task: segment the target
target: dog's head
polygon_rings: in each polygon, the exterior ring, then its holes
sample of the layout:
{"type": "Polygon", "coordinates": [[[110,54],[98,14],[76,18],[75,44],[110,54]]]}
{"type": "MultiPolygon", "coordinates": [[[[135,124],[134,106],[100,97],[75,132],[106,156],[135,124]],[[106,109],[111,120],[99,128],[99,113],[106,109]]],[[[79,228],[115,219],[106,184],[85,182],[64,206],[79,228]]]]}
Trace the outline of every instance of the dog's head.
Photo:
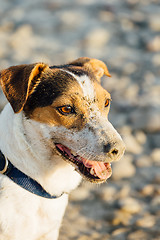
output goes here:
{"type": "Polygon", "coordinates": [[[100,84],[100,79],[104,74],[110,77],[109,71],[104,63],[96,59],[84,58],[80,58],[66,65],[50,67],[43,63],[15,66],[9,68],[1,72],[1,84],[3,91],[11,105],[15,113],[23,111],[26,117],[46,126],[48,137],[54,153],[73,165],[74,167],[82,176],[90,181],[99,183],[106,181],[111,174],[111,169],[110,162],[121,159],[125,149],[124,144],[120,136],[108,120],[108,115],[110,106],[111,96],[100,84]]]}

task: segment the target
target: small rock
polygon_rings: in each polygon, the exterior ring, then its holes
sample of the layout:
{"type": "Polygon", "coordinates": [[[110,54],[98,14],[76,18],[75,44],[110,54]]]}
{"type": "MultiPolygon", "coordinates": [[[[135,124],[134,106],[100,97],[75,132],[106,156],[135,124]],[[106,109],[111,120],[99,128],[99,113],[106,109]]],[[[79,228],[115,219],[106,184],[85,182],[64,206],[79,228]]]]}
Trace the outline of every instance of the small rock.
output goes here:
{"type": "Polygon", "coordinates": [[[109,41],[110,37],[110,35],[105,29],[101,28],[96,28],[98,29],[95,29],[89,32],[85,40],[85,41],[87,45],[87,46],[91,47],[100,48],[104,46],[109,41]]]}
{"type": "Polygon", "coordinates": [[[117,191],[118,190],[114,187],[109,185],[108,184],[105,188],[101,189],[100,194],[101,199],[106,202],[107,201],[112,201],[117,191]]]}
{"type": "Polygon", "coordinates": [[[153,150],[151,156],[154,162],[160,164],[160,148],[157,148],[153,150]]]}
{"type": "Polygon", "coordinates": [[[124,96],[126,100],[127,98],[127,101],[131,100],[129,101],[135,101],[136,100],[138,96],[139,86],[137,84],[133,84],[129,86],[128,86],[124,92],[124,96]]]}
{"type": "Polygon", "coordinates": [[[154,55],[152,59],[152,63],[156,66],[160,66],[160,54],[155,54],[157,55],[154,55]]]}
{"type": "Polygon", "coordinates": [[[63,27],[65,31],[72,29],[74,30],[75,29],[85,20],[82,18],[81,17],[82,15],[82,13],[78,12],[74,12],[73,10],[71,11],[63,11],[62,16],[61,14],[61,19],[63,23],[63,27]],[[77,22],[76,26],[75,23],[78,20],[76,19],[80,19],[81,18],[81,20],[81,22],[77,22]]]}
{"type": "Polygon", "coordinates": [[[141,146],[133,135],[125,135],[124,134],[123,139],[126,145],[126,151],[130,153],[136,154],[140,154],[142,151],[143,150],[141,146]]]}
{"type": "Polygon", "coordinates": [[[129,185],[127,184],[125,184],[121,189],[121,191],[120,189],[116,195],[116,198],[119,199],[123,198],[121,199],[123,199],[129,196],[131,189],[129,185]]]}
{"type": "Polygon", "coordinates": [[[160,201],[160,196],[157,196],[153,198],[151,202],[152,207],[153,206],[157,206],[157,211],[159,211],[160,201]]]}
{"type": "Polygon", "coordinates": [[[131,163],[132,157],[128,155],[126,155],[118,162],[114,163],[113,167],[113,171],[112,178],[115,180],[119,180],[123,178],[129,178],[134,176],[136,171],[136,170],[132,162],[131,163]]]}
{"type": "Polygon", "coordinates": [[[127,228],[119,228],[117,229],[116,230],[112,232],[112,236],[115,237],[121,237],[122,238],[123,236],[124,238],[128,230],[127,228]]]}
{"type": "Polygon", "coordinates": [[[89,190],[88,192],[87,188],[83,187],[85,188],[81,188],[77,190],[76,188],[71,194],[70,197],[71,201],[81,201],[88,198],[89,196],[89,190]]]}
{"type": "Polygon", "coordinates": [[[114,20],[114,14],[113,13],[108,11],[104,11],[102,10],[99,15],[100,20],[104,21],[105,22],[110,22],[114,20]]]}
{"type": "Polygon", "coordinates": [[[148,233],[146,231],[140,230],[136,230],[138,231],[135,231],[131,233],[127,236],[127,240],[148,240],[148,233]]]}
{"type": "Polygon", "coordinates": [[[151,16],[150,16],[149,20],[149,24],[150,28],[154,31],[158,31],[157,32],[159,31],[160,33],[160,25],[159,16],[157,15],[153,16],[155,15],[151,16]]]}
{"type": "Polygon", "coordinates": [[[144,216],[144,217],[137,220],[136,223],[137,226],[145,228],[150,228],[154,226],[156,221],[155,218],[156,217],[151,215],[148,215],[144,216]]]}
{"type": "Polygon", "coordinates": [[[146,134],[142,131],[138,131],[135,133],[135,137],[138,143],[140,144],[144,144],[145,143],[147,139],[146,134]]]}
{"type": "Polygon", "coordinates": [[[145,106],[140,108],[139,108],[132,112],[130,116],[130,120],[133,125],[132,124],[134,130],[139,130],[137,129],[144,130],[147,132],[154,133],[158,131],[160,131],[160,108],[158,107],[145,106]]]}
{"type": "Polygon", "coordinates": [[[144,186],[141,192],[144,196],[153,196],[154,190],[154,185],[152,184],[146,184],[148,185],[144,186]]]}
{"type": "Polygon", "coordinates": [[[150,167],[153,163],[152,164],[152,160],[149,156],[145,155],[141,155],[143,156],[139,156],[136,160],[136,166],[139,167],[150,167]]]}
{"type": "Polygon", "coordinates": [[[122,210],[125,212],[132,214],[138,213],[142,208],[142,207],[138,202],[136,199],[128,197],[129,198],[121,199],[119,200],[119,204],[122,210]]]}
{"type": "Polygon", "coordinates": [[[112,224],[115,225],[123,224],[124,226],[128,226],[130,223],[132,217],[130,213],[122,211],[123,210],[117,210],[115,213],[114,219],[112,220],[112,224]]]}
{"type": "Polygon", "coordinates": [[[157,52],[160,51],[160,36],[156,36],[153,40],[152,38],[152,41],[148,43],[147,47],[149,51],[153,52],[157,52]]]}
{"type": "Polygon", "coordinates": [[[80,240],[90,240],[90,237],[88,236],[81,236],[77,239],[80,240]]]}
{"type": "Polygon", "coordinates": [[[10,38],[10,43],[11,47],[15,50],[16,54],[15,54],[14,58],[19,61],[24,61],[29,58],[32,53],[32,48],[36,46],[37,43],[35,39],[31,25],[27,24],[19,27],[13,34],[10,38]]]}

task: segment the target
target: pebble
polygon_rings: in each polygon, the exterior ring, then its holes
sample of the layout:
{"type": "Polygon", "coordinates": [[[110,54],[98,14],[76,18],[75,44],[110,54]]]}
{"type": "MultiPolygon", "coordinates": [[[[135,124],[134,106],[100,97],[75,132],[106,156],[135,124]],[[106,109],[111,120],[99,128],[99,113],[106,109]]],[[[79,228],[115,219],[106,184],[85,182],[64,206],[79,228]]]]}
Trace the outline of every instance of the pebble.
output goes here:
{"type": "Polygon", "coordinates": [[[151,206],[157,206],[157,211],[159,211],[160,201],[160,194],[159,196],[155,196],[152,200],[151,202],[151,206]]]}
{"type": "Polygon", "coordinates": [[[137,167],[150,167],[153,163],[151,157],[146,155],[141,155],[143,156],[139,156],[136,160],[135,162],[137,167]]]}
{"type": "Polygon", "coordinates": [[[150,215],[147,215],[141,218],[136,221],[136,225],[140,227],[147,228],[152,228],[155,224],[156,221],[154,216],[150,215]]]}
{"type": "Polygon", "coordinates": [[[139,154],[141,153],[143,149],[142,146],[141,146],[133,135],[127,135],[123,136],[123,139],[126,145],[126,151],[133,154],[139,154]]]}
{"type": "Polygon", "coordinates": [[[118,203],[119,203],[120,207],[123,211],[131,214],[135,214],[141,211],[142,207],[138,202],[136,199],[129,197],[128,198],[122,199],[120,199],[118,203]]]}
{"type": "Polygon", "coordinates": [[[129,197],[131,189],[130,188],[129,184],[124,184],[126,185],[123,185],[121,189],[117,192],[115,196],[116,196],[116,199],[123,199],[127,197],[129,197]]]}
{"type": "Polygon", "coordinates": [[[29,25],[24,25],[18,28],[13,34],[10,38],[10,45],[14,50],[16,53],[14,57],[15,61],[19,61],[17,60],[23,61],[28,59],[32,53],[32,48],[36,45],[36,41],[33,35],[33,31],[31,26],[28,24],[29,25]]]}
{"type": "Polygon", "coordinates": [[[160,25],[159,16],[158,15],[154,15],[150,17],[149,21],[149,25],[152,30],[156,32],[160,32],[160,25]]]}
{"type": "Polygon", "coordinates": [[[152,197],[154,193],[154,185],[152,184],[148,184],[144,186],[141,192],[144,196],[151,196],[152,197]]]}
{"type": "Polygon", "coordinates": [[[151,156],[154,162],[155,163],[160,165],[160,148],[157,148],[153,150],[151,156]]]}
{"type": "Polygon", "coordinates": [[[90,196],[89,192],[87,188],[83,187],[83,188],[78,189],[80,190],[77,189],[71,193],[70,197],[71,201],[82,201],[90,197],[90,196]]]}
{"type": "Polygon", "coordinates": [[[116,212],[115,210],[115,215],[112,221],[112,224],[115,225],[121,225],[126,226],[130,225],[132,217],[133,216],[129,213],[122,210],[117,210],[116,212]]]}
{"type": "Polygon", "coordinates": [[[112,165],[113,167],[113,171],[112,178],[115,180],[119,180],[125,178],[130,178],[134,176],[136,171],[135,167],[132,162],[132,157],[129,155],[127,155],[122,158],[124,159],[122,159],[118,162],[117,162],[112,165]]]}
{"type": "Polygon", "coordinates": [[[148,50],[152,51],[153,52],[159,52],[160,50],[160,36],[157,36],[155,37],[149,42],[147,46],[148,50]]]}
{"type": "Polygon", "coordinates": [[[126,234],[128,230],[127,228],[120,228],[116,229],[116,230],[112,232],[112,236],[114,237],[118,237],[118,239],[123,239],[121,238],[125,239],[126,234]]]}
{"type": "Polygon", "coordinates": [[[143,240],[141,239],[145,240],[149,240],[148,235],[149,234],[145,231],[141,230],[136,230],[138,231],[135,231],[129,234],[127,238],[127,240],[143,240]]]}
{"type": "Polygon", "coordinates": [[[136,131],[135,136],[135,138],[140,145],[141,143],[141,145],[146,143],[147,139],[146,134],[142,131],[136,131]]]}
{"type": "Polygon", "coordinates": [[[102,200],[106,202],[107,201],[108,202],[112,201],[112,200],[116,194],[117,193],[117,189],[115,187],[111,186],[108,184],[105,188],[101,189],[100,188],[100,193],[99,193],[102,200]]]}
{"type": "Polygon", "coordinates": [[[91,30],[88,34],[85,39],[86,47],[93,48],[101,48],[106,44],[107,44],[110,38],[110,35],[105,29],[101,28],[96,28],[98,29],[91,30]]]}
{"type": "Polygon", "coordinates": [[[137,129],[144,130],[151,133],[155,133],[159,131],[160,131],[160,110],[157,105],[156,107],[144,106],[146,107],[138,108],[130,115],[130,119],[132,123],[133,129],[137,129]]]}
{"type": "Polygon", "coordinates": [[[156,67],[160,66],[160,54],[157,54],[153,56],[152,61],[153,65],[157,66],[156,67]]]}

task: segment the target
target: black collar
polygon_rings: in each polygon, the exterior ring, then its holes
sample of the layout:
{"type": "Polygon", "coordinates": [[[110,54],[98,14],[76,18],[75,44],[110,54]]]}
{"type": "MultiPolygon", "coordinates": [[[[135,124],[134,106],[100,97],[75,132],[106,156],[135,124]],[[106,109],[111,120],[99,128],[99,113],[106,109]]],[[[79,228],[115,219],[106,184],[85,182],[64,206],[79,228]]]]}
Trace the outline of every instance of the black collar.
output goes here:
{"type": "Polygon", "coordinates": [[[41,185],[37,182],[22,172],[18,169],[5,157],[1,151],[0,152],[0,174],[3,174],[9,177],[10,179],[23,188],[32,193],[39,196],[50,199],[54,199],[62,196],[64,194],[62,194],[59,196],[53,196],[51,195],[43,189],[41,185]]]}

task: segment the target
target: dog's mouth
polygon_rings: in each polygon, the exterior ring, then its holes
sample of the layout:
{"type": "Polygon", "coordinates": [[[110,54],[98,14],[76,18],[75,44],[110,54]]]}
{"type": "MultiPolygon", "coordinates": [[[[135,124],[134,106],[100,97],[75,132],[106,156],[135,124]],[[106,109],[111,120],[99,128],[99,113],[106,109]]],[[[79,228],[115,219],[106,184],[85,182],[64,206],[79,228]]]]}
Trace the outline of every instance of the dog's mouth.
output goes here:
{"type": "Polygon", "coordinates": [[[72,150],[63,145],[59,143],[58,143],[55,144],[56,148],[57,149],[67,162],[71,163],[75,168],[75,170],[79,172],[83,177],[91,182],[100,183],[105,182],[112,174],[111,164],[98,161],[94,161],[88,160],[72,152],[72,150]]]}

